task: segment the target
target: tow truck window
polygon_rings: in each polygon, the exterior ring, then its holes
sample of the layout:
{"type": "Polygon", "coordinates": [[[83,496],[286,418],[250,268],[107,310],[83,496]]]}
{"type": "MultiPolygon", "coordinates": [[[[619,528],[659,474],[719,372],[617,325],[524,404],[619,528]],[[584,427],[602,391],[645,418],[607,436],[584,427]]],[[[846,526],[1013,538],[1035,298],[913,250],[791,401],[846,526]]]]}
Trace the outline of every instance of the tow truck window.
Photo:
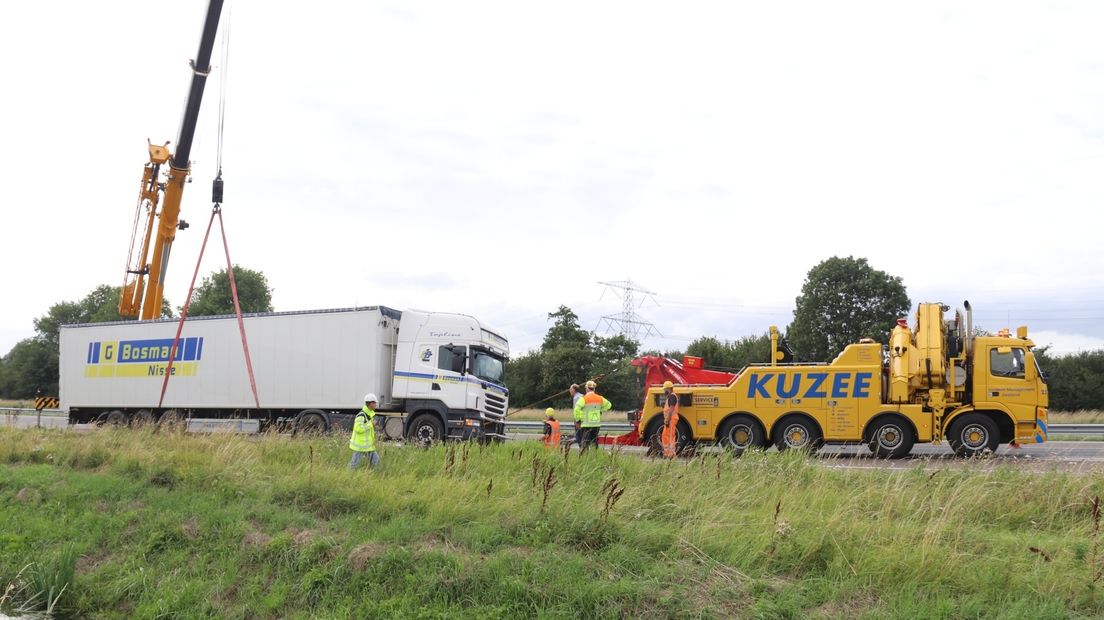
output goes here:
{"type": "Polygon", "coordinates": [[[462,372],[464,369],[464,365],[466,354],[466,347],[460,346],[443,345],[439,347],[438,364],[438,369],[454,372],[462,372]]]}
{"type": "Polygon", "coordinates": [[[1020,348],[1003,348],[995,348],[990,351],[990,370],[992,375],[1002,377],[1025,378],[1025,358],[1024,349],[1020,348]]]}

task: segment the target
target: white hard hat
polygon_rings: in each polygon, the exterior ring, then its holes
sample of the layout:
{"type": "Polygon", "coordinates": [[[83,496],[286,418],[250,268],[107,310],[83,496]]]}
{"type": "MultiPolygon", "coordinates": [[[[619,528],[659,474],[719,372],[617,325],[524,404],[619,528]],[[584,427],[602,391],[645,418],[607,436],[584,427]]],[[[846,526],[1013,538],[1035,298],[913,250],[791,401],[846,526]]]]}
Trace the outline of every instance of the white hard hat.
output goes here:
{"type": "Polygon", "coordinates": [[[378,399],[376,395],[373,393],[369,393],[365,395],[364,402],[366,403],[373,402],[377,402],[378,404],[378,399]]]}

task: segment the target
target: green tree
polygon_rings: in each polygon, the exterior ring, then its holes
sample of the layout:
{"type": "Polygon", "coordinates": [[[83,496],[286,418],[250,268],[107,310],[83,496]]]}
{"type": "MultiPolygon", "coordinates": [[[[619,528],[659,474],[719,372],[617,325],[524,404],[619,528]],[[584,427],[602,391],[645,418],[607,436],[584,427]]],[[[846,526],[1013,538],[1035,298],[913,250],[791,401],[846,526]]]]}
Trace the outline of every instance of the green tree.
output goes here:
{"type": "Polygon", "coordinates": [[[577,314],[567,307],[562,305],[556,311],[548,314],[548,319],[555,321],[547,333],[542,343],[541,350],[546,351],[558,347],[565,346],[585,348],[590,345],[590,333],[580,327],[577,314]]]}
{"type": "Polygon", "coordinates": [[[1058,411],[1095,410],[1104,409],[1104,350],[1086,351],[1071,355],[1055,357],[1049,356],[1045,348],[1038,348],[1036,352],[1037,359],[1047,378],[1050,409],[1058,411]]]}
{"type": "Polygon", "coordinates": [[[531,351],[507,361],[505,372],[506,384],[510,391],[509,396],[512,410],[544,398],[545,394],[541,394],[542,357],[539,351],[531,351]]]}
{"type": "MultiPolygon", "coordinates": [[[[36,318],[33,322],[36,333],[35,337],[21,341],[3,358],[0,376],[0,394],[15,398],[32,397],[37,386],[46,394],[56,395],[58,391],[58,364],[60,327],[64,325],[129,320],[118,315],[118,305],[121,288],[105,285],[98,286],[78,301],[62,301],[51,306],[45,315],[36,318]]],[[[163,316],[172,317],[171,306],[164,300],[162,308],[163,316]]]]}
{"type": "Polygon", "coordinates": [[[603,376],[597,391],[611,401],[617,409],[624,410],[636,409],[641,406],[642,388],[631,362],[637,355],[639,350],[639,343],[624,335],[616,335],[606,338],[595,336],[592,351],[591,377],[603,376]]]}
{"type": "Polygon", "coordinates": [[[40,388],[45,395],[58,395],[58,351],[42,338],[35,337],[25,339],[17,343],[0,361],[0,394],[7,398],[20,399],[33,397],[40,388]]]}
{"type": "Polygon", "coordinates": [[[701,357],[705,360],[705,364],[710,367],[738,370],[752,363],[766,363],[770,361],[770,339],[768,334],[757,336],[746,336],[733,341],[721,341],[713,337],[701,337],[691,343],[687,350],[687,355],[701,357]]]}
{"type": "MultiPolygon", "coordinates": [[[[207,276],[195,290],[188,311],[188,316],[205,316],[231,314],[235,313],[228,272],[224,269],[207,276]]],[[[273,308],[271,300],[272,290],[263,272],[235,265],[233,269],[241,313],[255,313],[272,312],[273,308]]]]}
{"type": "MultiPolygon", "coordinates": [[[[639,406],[639,389],[635,381],[635,370],[630,363],[639,350],[639,343],[620,335],[607,338],[594,337],[579,326],[578,317],[569,307],[561,306],[547,316],[553,323],[548,330],[539,351],[532,351],[511,360],[507,367],[507,384],[514,407],[522,407],[564,390],[573,383],[581,383],[600,374],[604,376],[597,390],[610,399],[618,409],[630,409],[639,406]]],[[[539,406],[570,407],[570,396],[566,394],[539,406]]]]}
{"type": "MultiPolygon", "coordinates": [[[[590,333],[580,327],[577,314],[562,304],[557,311],[548,314],[548,319],[553,321],[541,345],[541,379],[538,390],[546,396],[565,389],[572,383],[581,383],[588,378],[592,362],[591,340],[590,333]]],[[[553,402],[553,406],[567,406],[570,397],[565,396],[553,402]]]]}
{"type": "Polygon", "coordinates": [[[901,278],[873,269],[864,258],[832,257],[813,267],[808,273],[800,294],[796,299],[794,321],[787,327],[787,337],[801,358],[810,361],[827,361],[840,353],[845,346],[863,337],[869,337],[883,343],[887,342],[887,335],[896,318],[908,314],[911,304],[901,278]]]}

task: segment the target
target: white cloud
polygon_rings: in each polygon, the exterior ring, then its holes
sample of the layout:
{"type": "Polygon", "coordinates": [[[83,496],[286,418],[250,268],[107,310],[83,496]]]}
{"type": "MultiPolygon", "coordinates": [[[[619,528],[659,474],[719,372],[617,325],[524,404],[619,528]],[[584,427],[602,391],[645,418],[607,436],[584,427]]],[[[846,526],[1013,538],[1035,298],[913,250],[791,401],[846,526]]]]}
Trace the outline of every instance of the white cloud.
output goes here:
{"type": "MultiPolygon", "coordinates": [[[[1104,54],[1097,31],[1104,5],[818,3],[630,2],[358,4],[321,0],[306,7],[288,2],[232,3],[225,151],[226,221],[233,259],[268,274],[279,310],[378,304],[467,312],[500,327],[521,350],[540,343],[550,312],[563,303],[577,310],[587,328],[621,308],[594,282],[630,278],[659,293],[660,308],[640,310],[667,336],[656,348],[677,348],[700,334],[734,338],[785,325],[807,269],[831,255],[866,256],[875,267],[902,277],[914,302],[972,300],[987,321],[1028,319],[1034,333],[1053,332],[1071,351],[1104,337],[1104,246],[1099,241],[1104,155],[1104,54]]],[[[0,54],[17,59],[6,71],[11,95],[0,101],[4,247],[9,258],[0,313],[0,352],[32,332],[31,320],[57,301],[79,298],[100,283],[120,283],[146,138],[175,141],[205,1],[166,5],[118,1],[109,9],[79,1],[46,1],[13,6],[0,28],[0,54]]],[[[183,215],[194,227],[178,237],[169,272],[168,297],[182,300],[208,216],[209,183],[214,173],[219,72],[208,86],[183,215]]],[[[223,258],[209,250],[203,271],[217,270],[223,258]]]]}

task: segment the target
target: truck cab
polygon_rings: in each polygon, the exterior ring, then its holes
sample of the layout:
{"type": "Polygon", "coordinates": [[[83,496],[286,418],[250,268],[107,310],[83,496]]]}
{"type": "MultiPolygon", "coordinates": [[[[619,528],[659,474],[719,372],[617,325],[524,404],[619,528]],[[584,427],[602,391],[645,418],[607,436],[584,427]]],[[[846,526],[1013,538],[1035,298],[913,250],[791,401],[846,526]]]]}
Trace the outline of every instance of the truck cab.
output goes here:
{"type": "Polygon", "coordinates": [[[970,390],[972,399],[971,406],[975,411],[999,411],[1005,414],[1007,421],[1001,417],[996,418],[1003,423],[1002,438],[1020,443],[1037,443],[1045,440],[1049,397],[1045,375],[1038,365],[1033,351],[1034,343],[1026,337],[1026,330],[1021,328],[1021,333],[1013,338],[1005,331],[994,337],[975,337],[970,390]]]}
{"type": "Polygon", "coordinates": [[[505,438],[504,425],[508,402],[508,391],[504,384],[504,368],[510,350],[506,339],[473,317],[459,314],[404,311],[396,348],[393,381],[393,398],[402,403],[389,403],[387,408],[397,408],[407,412],[404,436],[425,443],[444,439],[505,438]]]}

